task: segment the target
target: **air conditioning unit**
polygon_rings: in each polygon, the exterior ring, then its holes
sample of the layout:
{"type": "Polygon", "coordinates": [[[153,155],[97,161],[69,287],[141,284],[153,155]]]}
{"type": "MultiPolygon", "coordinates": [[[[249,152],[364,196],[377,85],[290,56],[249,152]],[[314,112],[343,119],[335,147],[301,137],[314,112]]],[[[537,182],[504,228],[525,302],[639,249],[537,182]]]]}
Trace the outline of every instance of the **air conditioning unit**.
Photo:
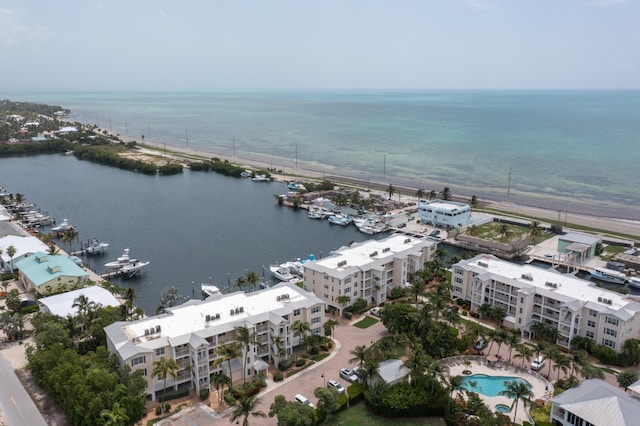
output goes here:
{"type": "Polygon", "coordinates": [[[277,296],[276,300],[277,298],[277,301],[281,301],[281,296],[277,296]]]}
{"type": "Polygon", "coordinates": [[[144,335],[147,336],[149,335],[149,330],[147,329],[144,330],[144,335]]]}
{"type": "Polygon", "coordinates": [[[234,309],[230,309],[230,315],[234,316],[233,315],[235,314],[234,309]]]}
{"type": "Polygon", "coordinates": [[[207,314],[205,318],[205,321],[208,322],[211,320],[211,316],[207,314]]]}
{"type": "Polygon", "coordinates": [[[216,313],[215,316],[216,319],[220,319],[221,315],[220,317],[220,313],[216,313]]]}
{"type": "Polygon", "coordinates": [[[239,311],[240,313],[244,312],[244,307],[239,307],[239,311]]]}
{"type": "Polygon", "coordinates": [[[155,328],[155,332],[158,333],[161,331],[161,326],[159,325],[158,324],[155,328]]]}
{"type": "Polygon", "coordinates": [[[603,298],[602,297],[598,297],[598,302],[602,302],[603,300],[603,298]]]}

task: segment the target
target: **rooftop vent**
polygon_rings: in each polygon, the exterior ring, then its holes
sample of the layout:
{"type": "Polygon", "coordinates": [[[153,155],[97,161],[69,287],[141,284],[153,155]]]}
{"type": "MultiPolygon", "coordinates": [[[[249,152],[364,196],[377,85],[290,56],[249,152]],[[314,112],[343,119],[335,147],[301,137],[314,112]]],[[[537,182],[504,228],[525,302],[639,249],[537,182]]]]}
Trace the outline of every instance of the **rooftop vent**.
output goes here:
{"type": "Polygon", "coordinates": [[[373,257],[374,257],[378,255],[378,251],[374,251],[368,256],[373,257]]]}
{"type": "Polygon", "coordinates": [[[484,262],[479,261],[478,264],[478,266],[487,268],[488,266],[488,264],[484,262]]]}
{"type": "Polygon", "coordinates": [[[391,248],[387,247],[383,249],[383,253],[388,252],[391,250],[389,249],[391,248]]]}
{"type": "Polygon", "coordinates": [[[341,267],[346,266],[347,262],[348,261],[344,260],[340,262],[336,265],[339,267],[341,267]]]}
{"type": "Polygon", "coordinates": [[[598,297],[598,302],[602,302],[603,300],[603,298],[602,297],[598,297]]]}
{"type": "Polygon", "coordinates": [[[221,316],[220,313],[216,313],[215,316],[216,319],[220,319],[221,316]]]}
{"type": "Polygon", "coordinates": [[[412,241],[410,240],[412,239],[408,238],[404,240],[404,243],[409,243],[412,241]]]}
{"type": "Polygon", "coordinates": [[[147,329],[144,330],[144,335],[147,336],[149,335],[149,330],[147,329]]]}
{"type": "Polygon", "coordinates": [[[234,309],[230,309],[230,315],[232,315],[232,317],[235,313],[234,309]]]}
{"type": "Polygon", "coordinates": [[[158,324],[155,328],[155,332],[158,333],[161,331],[161,326],[159,325],[158,324]]]}
{"type": "Polygon", "coordinates": [[[207,314],[205,317],[205,321],[208,322],[211,320],[211,316],[207,314]]]}
{"type": "Polygon", "coordinates": [[[242,312],[240,313],[244,312],[244,307],[240,306],[242,307],[239,307],[239,312],[242,312]]]}
{"type": "Polygon", "coordinates": [[[530,273],[526,273],[521,275],[521,278],[529,281],[533,281],[533,278],[531,274],[530,273]]]}

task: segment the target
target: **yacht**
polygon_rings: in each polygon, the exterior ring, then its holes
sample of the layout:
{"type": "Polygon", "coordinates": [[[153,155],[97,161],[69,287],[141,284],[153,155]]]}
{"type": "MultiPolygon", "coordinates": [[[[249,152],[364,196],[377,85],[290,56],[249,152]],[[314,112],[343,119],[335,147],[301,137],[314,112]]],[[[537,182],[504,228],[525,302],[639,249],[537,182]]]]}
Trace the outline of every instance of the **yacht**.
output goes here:
{"type": "Polygon", "coordinates": [[[248,178],[252,176],[253,173],[249,170],[244,170],[244,171],[240,173],[240,176],[244,178],[248,178]]]}
{"type": "Polygon", "coordinates": [[[605,268],[595,268],[595,270],[590,272],[591,276],[596,280],[603,281],[616,284],[624,284],[627,278],[625,274],[611,269],[605,268]]]}
{"type": "Polygon", "coordinates": [[[210,284],[202,283],[201,286],[201,291],[202,295],[205,299],[211,296],[217,295],[221,295],[222,294],[218,287],[214,285],[210,284]]]}
{"type": "Polygon", "coordinates": [[[114,261],[106,263],[104,266],[107,268],[114,269],[118,269],[133,262],[137,262],[137,259],[131,259],[129,256],[129,249],[128,248],[124,249],[123,254],[114,261]]]}
{"type": "Polygon", "coordinates": [[[296,278],[294,274],[291,272],[291,268],[288,266],[286,266],[281,265],[276,268],[270,268],[271,272],[275,278],[281,281],[288,281],[292,280],[296,278]]]}
{"type": "Polygon", "coordinates": [[[119,268],[119,272],[125,275],[129,275],[130,277],[138,273],[140,270],[142,268],[150,263],[149,261],[141,261],[134,259],[129,263],[119,268]]]}
{"type": "Polygon", "coordinates": [[[640,277],[629,277],[628,282],[629,286],[632,287],[640,289],[640,277]]]}
{"type": "Polygon", "coordinates": [[[60,225],[55,226],[50,229],[54,232],[63,232],[67,230],[73,229],[74,227],[67,222],[69,221],[65,218],[60,225]]]}
{"type": "Polygon", "coordinates": [[[350,224],[352,220],[351,220],[350,216],[346,215],[339,214],[336,214],[329,216],[328,220],[331,224],[335,224],[343,226],[350,224]]]}
{"type": "Polygon", "coordinates": [[[103,253],[109,245],[108,243],[104,243],[100,242],[95,238],[93,238],[93,239],[89,241],[84,249],[84,253],[88,254],[88,255],[100,253],[103,253]]]}
{"type": "Polygon", "coordinates": [[[256,175],[250,179],[253,181],[256,182],[266,182],[270,181],[270,177],[269,179],[265,174],[259,174],[261,175],[256,175]]]}

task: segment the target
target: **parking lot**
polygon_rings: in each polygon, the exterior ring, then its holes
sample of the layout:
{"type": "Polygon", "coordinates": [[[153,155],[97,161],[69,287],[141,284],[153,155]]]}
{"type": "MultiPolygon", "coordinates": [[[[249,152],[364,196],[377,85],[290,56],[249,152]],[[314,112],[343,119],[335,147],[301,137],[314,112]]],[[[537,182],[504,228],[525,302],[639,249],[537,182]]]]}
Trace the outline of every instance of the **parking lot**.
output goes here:
{"type": "MultiPolygon", "coordinates": [[[[360,317],[350,322],[340,319],[341,325],[335,329],[336,348],[331,355],[322,361],[279,383],[270,383],[266,391],[259,394],[260,402],[256,409],[268,414],[270,406],[276,395],[283,395],[291,402],[295,394],[302,394],[317,407],[317,399],[313,393],[316,388],[326,386],[329,380],[336,380],[346,388],[350,384],[339,376],[340,368],[347,368],[352,369],[357,366],[349,363],[349,359],[353,358],[351,351],[357,346],[366,345],[367,347],[372,343],[387,335],[386,328],[379,322],[366,329],[362,329],[350,325],[363,318],[360,317]]],[[[264,419],[252,416],[250,420],[251,425],[277,425],[277,418],[268,418],[264,419]]]]}

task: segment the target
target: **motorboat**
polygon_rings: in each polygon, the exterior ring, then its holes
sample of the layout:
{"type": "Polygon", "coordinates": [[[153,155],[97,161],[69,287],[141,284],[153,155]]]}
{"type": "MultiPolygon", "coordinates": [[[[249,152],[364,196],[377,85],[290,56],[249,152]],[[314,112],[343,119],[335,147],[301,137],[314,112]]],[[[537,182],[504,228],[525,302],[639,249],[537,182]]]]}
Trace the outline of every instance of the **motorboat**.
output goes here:
{"type": "Polygon", "coordinates": [[[69,149],[65,151],[64,155],[69,156],[70,156],[74,154],[74,151],[69,149]]]}
{"type": "Polygon", "coordinates": [[[338,214],[334,214],[330,216],[329,215],[328,221],[332,224],[334,224],[344,226],[350,224],[352,220],[351,220],[350,216],[346,215],[338,214]]]}
{"type": "Polygon", "coordinates": [[[287,186],[289,190],[296,191],[305,191],[306,189],[306,188],[303,184],[299,184],[292,181],[290,182],[289,182],[287,186]]]}
{"type": "Polygon", "coordinates": [[[103,253],[109,245],[110,244],[106,243],[99,242],[95,237],[88,242],[86,247],[84,249],[84,253],[90,255],[94,254],[103,253]]]}
{"type": "Polygon", "coordinates": [[[240,173],[240,176],[244,178],[248,178],[252,176],[253,174],[253,172],[249,170],[244,170],[244,171],[240,173]]]}
{"type": "Polygon", "coordinates": [[[611,269],[605,268],[595,268],[595,270],[590,272],[592,278],[601,281],[617,284],[624,284],[627,279],[626,274],[611,269]]]}
{"type": "Polygon", "coordinates": [[[50,229],[54,232],[63,232],[74,228],[73,226],[69,224],[67,219],[65,218],[60,225],[55,226],[50,229]]]}
{"type": "Polygon", "coordinates": [[[637,288],[640,289],[640,277],[629,277],[628,281],[628,285],[631,287],[637,288]]]}
{"type": "Polygon", "coordinates": [[[202,283],[201,286],[201,291],[202,295],[205,299],[212,296],[216,295],[220,295],[222,294],[218,287],[214,285],[210,284],[202,283]]]}
{"type": "Polygon", "coordinates": [[[139,272],[141,268],[151,263],[148,261],[141,261],[134,259],[129,263],[123,266],[118,270],[121,274],[132,276],[139,272]]]}
{"type": "Polygon", "coordinates": [[[261,175],[256,175],[250,179],[253,181],[256,182],[266,182],[270,181],[270,177],[269,179],[265,174],[259,174],[261,175]]]}
{"type": "Polygon", "coordinates": [[[291,272],[291,268],[287,266],[280,266],[272,270],[270,267],[271,272],[275,278],[281,281],[288,281],[292,280],[296,278],[294,274],[291,272]]]}
{"type": "Polygon", "coordinates": [[[118,269],[133,262],[137,262],[137,259],[131,259],[129,255],[129,249],[127,248],[123,250],[123,254],[120,256],[114,261],[109,262],[104,265],[107,268],[114,269],[118,269]]]}

